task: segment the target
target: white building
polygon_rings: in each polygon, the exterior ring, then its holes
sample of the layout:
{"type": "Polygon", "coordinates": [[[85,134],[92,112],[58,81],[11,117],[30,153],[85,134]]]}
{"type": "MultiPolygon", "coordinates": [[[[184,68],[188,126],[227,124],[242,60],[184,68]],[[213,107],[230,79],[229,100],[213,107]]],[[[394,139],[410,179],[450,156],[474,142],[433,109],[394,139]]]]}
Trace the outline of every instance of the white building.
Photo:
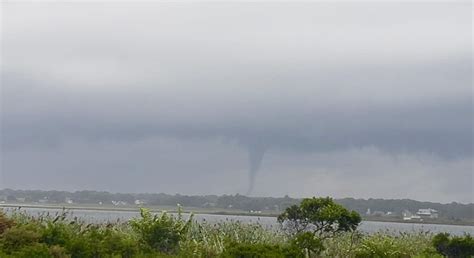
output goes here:
{"type": "Polygon", "coordinates": [[[402,214],[403,216],[403,220],[407,221],[416,220],[421,220],[421,217],[418,215],[413,215],[410,211],[406,210],[404,210],[402,214]]]}
{"type": "Polygon", "coordinates": [[[424,218],[429,218],[434,219],[438,218],[438,211],[430,208],[426,209],[419,209],[417,213],[416,214],[421,217],[424,218]]]}

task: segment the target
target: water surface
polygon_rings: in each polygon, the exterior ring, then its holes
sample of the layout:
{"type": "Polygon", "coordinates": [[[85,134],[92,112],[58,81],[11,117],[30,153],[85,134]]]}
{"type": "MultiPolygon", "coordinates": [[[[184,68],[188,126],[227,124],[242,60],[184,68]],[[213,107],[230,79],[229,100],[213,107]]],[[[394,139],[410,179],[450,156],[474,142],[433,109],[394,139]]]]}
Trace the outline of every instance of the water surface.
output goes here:
{"type": "MultiPolygon", "coordinates": [[[[435,224],[408,223],[388,222],[363,221],[359,228],[361,231],[370,233],[379,231],[402,232],[414,232],[427,231],[435,233],[441,232],[445,232],[456,235],[461,235],[465,233],[474,234],[474,226],[447,225],[435,224]]],[[[139,211],[95,210],[80,209],[82,210],[68,210],[70,218],[76,217],[87,222],[93,223],[108,222],[125,221],[139,216],[139,211]]],[[[270,227],[279,226],[275,217],[262,217],[239,215],[227,215],[205,214],[194,214],[195,220],[202,222],[214,223],[226,221],[239,221],[245,223],[258,223],[270,227]]],[[[42,208],[29,208],[21,208],[22,211],[34,216],[42,214],[48,214],[53,215],[62,211],[62,209],[42,208]]],[[[15,208],[6,208],[7,213],[15,208]]],[[[190,214],[184,214],[185,218],[190,214]]]]}

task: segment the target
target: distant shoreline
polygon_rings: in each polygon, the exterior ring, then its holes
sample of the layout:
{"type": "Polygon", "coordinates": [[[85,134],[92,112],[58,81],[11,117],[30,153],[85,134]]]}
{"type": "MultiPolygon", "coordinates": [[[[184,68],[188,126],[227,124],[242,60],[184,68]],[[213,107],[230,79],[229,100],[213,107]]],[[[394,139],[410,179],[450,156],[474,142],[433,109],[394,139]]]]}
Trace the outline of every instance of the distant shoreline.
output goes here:
{"type": "MultiPolygon", "coordinates": [[[[54,204],[42,204],[20,203],[2,203],[0,206],[1,209],[6,208],[26,208],[47,209],[56,210],[60,209],[71,210],[105,211],[118,212],[139,212],[139,208],[146,208],[153,212],[157,212],[166,211],[170,213],[176,213],[178,211],[176,206],[143,206],[145,207],[137,206],[136,207],[130,206],[123,207],[107,206],[97,206],[61,204],[56,205],[54,204]]],[[[279,215],[275,213],[249,213],[244,211],[234,210],[217,210],[193,207],[183,207],[183,212],[188,213],[214,215],[243,216],[264,217],[276,217],[279,215]]],[[[474,223],[471,223],[462,221],[458,222],[450,221],[405,221],[405,220],[380,217],[363,217],[363,221],[396,223],[411,224],[443,225],[464,226],[469,226],[473,227],[474,223]]]]}

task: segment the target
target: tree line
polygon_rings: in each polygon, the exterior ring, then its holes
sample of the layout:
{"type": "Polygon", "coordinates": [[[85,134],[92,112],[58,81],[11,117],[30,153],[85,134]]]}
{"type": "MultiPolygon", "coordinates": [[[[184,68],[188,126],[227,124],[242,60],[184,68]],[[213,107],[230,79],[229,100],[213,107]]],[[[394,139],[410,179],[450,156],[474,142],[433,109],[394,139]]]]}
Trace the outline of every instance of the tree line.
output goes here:
{"type": "MultiPolygon", "coordinates": [[[[76,204],[96,204],[101,203],[105,205],[119,201],[125,204],[134,205],[136,201],[147,206],[173,206],[179,204],[185,207],[211,207],[223,209],[230,209],[246,211],[264,211],[277,214],[289,207],[295,204],[299,204],[302,199],[287,196],[281,197],[250,197],[238,194],[232,195],[190,195],[155,193],[113,193],[102,191],[78,191],[74,192],[60,191],[23,190],[4,189],[0,191],[0,200],[7,202],[18,202],[33,203],[37,202],[54,203],[60,204],[65,203],[69,200],[76,204]]],[[[400,214],[406,210],[411,212],[415,212],[419,209],[425,209],[429,208],[437,210],[440,218],[455,220],[459,220],[474,221],[474,203],[466,204],[453,202],[446,204],[431,202],[424,202],[407,199],[365,199],[343,198],[334,201],[349,209],[364,215],[369,208],[372,211],[391,212],[395,214],[400,214]]]]}

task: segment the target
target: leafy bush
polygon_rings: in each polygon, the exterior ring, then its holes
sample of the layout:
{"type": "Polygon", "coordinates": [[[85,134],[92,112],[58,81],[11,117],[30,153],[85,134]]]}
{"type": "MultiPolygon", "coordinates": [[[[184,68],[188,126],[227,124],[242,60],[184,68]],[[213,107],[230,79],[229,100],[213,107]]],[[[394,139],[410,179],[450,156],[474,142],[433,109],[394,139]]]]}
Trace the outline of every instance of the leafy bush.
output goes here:
{"type": "Polygon", "coordinates": [[[132,257],[139,252],[137,241],[133,239],[131,234],[122,232],[116,228],[102,227],[95,225],[89,225],[80,231],[72,238],[66,242],[65,247],[68,252],[74,257],[101,257],[113,255],[117,255],[121,257],[132,257]]]}
{"type": "Polygon", "coordinates": [[[0,238],[1,251],[3,252],[0,257],[19,257],[23,255],[30,257],[42,257],[42,254],[48,253],[47,257],[107,257],[111,256],[128,257],[132,257],[139,252],[138,241],[136,237],[128,228],[120,224],[110,224],[104,225],[86,224],[75,219],[73,220],[67,219],[66,213],[58,214],[52,218],[49,214],[43,214],[36,218],[30,217],[22,213],[18,213],[11,216],[19,221],[15,226],[5,231],[0,238]]]}
{"type": "Polygon", "coordinates": [[[134,232],[138,234],[139,239],[143,247],[150,250],[168,253],[173,253],[177,251],[179,246],[179,242],[182,240],[190,225],[192,220],[192,216],[186,221],[183,220],[181,216],[181,212],[178,213],[178,217],[176,218],[167,214],[166,212],[162,212],[159,217],[157,214],[153,215],[148,209],[141,209],[140,212],[141,217],[137,219],[131,219],[130,224],[134,232]]]}
{"type": "Polygon", "coordinates": [[[471,235],[467,234],[463,236],[456,236],[450,237],[449,233],[440,233],[433,237],[432,242],[437,251],[442,254],[448,257],[457,257],[461,258],[474,256],[474,239],[471,235]]]}
{"type": "Polygon", "coordinates": [[[31,257],[38,258],[51,258],[52,256],[49,249],[47,245],[39,243],[33,243],[35,244],[28,245],[14,252],[11,256],[17,258],[33,258],[31,257]]]}
{"type": "Polygon", "coordinates": [[[283,258],[287,257],[302,258],[304,257],[303,253],[299,250],[293,248],[289,246],[255,243],[257,244],[241,243],[230,243],[220,257],[229,258],[283,258]]]}
{"type": "Polygon", "coordinates": [[[10,219],[6,217],[4,213],[1,210],[0,212],[0,235],[8,229],[12,227],[14,224],[13,220],[10,219]]]}
{"type": "Polygon", "coordinates": [[[70,256],[65,249],[66,248],[56,245],[54,245],[49,247],[49,252],[53,258],[69,258],[70,256]]]}
{"type": "Polygon", "coordinates": [[[59,220],[58,217],[52,220],[47,220],[44,224],[42,230],[41,242],[43,242],[49,245],[61,245],[61,246],[65,245],[69,240],[75,236],[75,234],[81,229],[75,228],[79,226],[73,222],[69,223],[65,223],[64,220],[59,220]]]}
{"type": "Polygon", "coordinates": [[[0,240],[1,244],[1,248],[4,253],[10,254],[21,249],[26,246],[32,245],[39,242],[41,236],[37,227],[34,223],[29,225],[10,228],[3,233],[0,240]]]}
{"type": "Polygon", "coordinates": [[[292,246],[294,250],[301,250],[299,251],[307,256],[316,255],[317,255],[321,253],[324,249],[324,247],[322,241],[314,236],[315,235],[309,232],[298,233],[290,242],[291,247],[292,246]]]}

